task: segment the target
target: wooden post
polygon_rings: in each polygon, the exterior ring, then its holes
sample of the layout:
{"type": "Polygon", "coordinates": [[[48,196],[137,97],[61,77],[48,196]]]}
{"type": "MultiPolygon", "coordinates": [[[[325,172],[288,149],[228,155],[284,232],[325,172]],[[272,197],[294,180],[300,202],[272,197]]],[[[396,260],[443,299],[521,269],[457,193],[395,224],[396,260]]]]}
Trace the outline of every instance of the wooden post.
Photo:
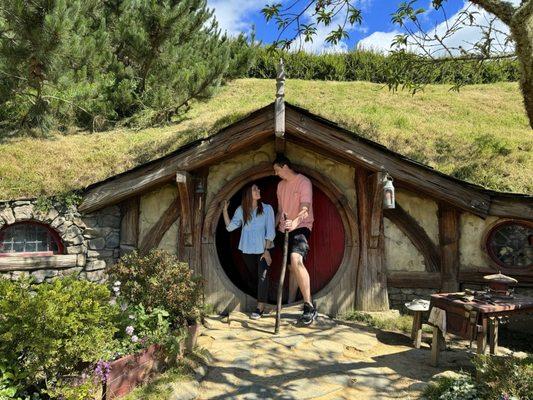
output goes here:
{"type": "Polygon", "coordinates": [[[431,364],[435,367],[439,366],[438,365],[439,358],[441,347],[441,346],[444,342],[444,339],[441,331],[439,327],[435,326],[433,326],[433,333],[431,351],[431,364]]]}
{"type": "Polygon", "coordinates": [[[144,235],[144,237],[139,246],[139,253],[146,253],[158,246],[164,235],[172,225],[178,218],[179,214],[179,204],[180,200],[178,196],[169,206],[152,228],[144,235]]]}
{"type": "Polygon", "coordinates": [[[488,326],[488,318],[484,316],[482,316],[481,323],[477,330],[477,354],[484,354],[486,349],[487,342],[488,326]]]}
{"type": "Polygon", "coordinates": [[[489,325],[489,338],[490,354],[495,355],[497,354],[498,350],[498,334],[499,322],[498,317],[491,317],[489,325]]]}
{"type": "Polygon", "coordinates": [[[138,196],[122,202],[121,207],[121,211],[122,217],[121,221],[120,242],[120,247],[121,255],[129,251],[136,249],[138,245],[139,235],[139,219],[140,201],[138,196]]]}
{"type": "Polygon", "coordinates": [[[413,344],[415,348],[419,349],[421,345],[422,333],[422,315],[423,311],[414,311],[413,319],[413,323],[411,337],[413,341],[413,344]]]}
{"type": "Polygon", "coordinates": [[[440,203],[438,216],[439,228],[440,253],[441,259],[441,279],[442,283],[441,292],[457,292],[459,287],[458,277],[459,275],[459,265],[460,261],[459,256],[460,220],[460,214],[457,209],[440,203]]]}
{"type": "Polygon", "coordinates": [[[281,58],[277,69],[276,84],[275,116],[275,148],[277,153],[285,153],[285,105],[284,101],[285,87],[285,73],[283,61],[281,58]]]}
{"type": "Polygon", "coordinates": [[[356,282],[356,308],[360,310],[371,311],[387,310],[389,307],[387,289],[387,280],[384,262],[384,242],[383,221],[381,173],[371,173],[363,169],[356,169],[356,182],[357,202],[359,221],[360,253],[356,282]]]}
{"type": "Polygon", "coordinates": [[[202,274],[201,259],[201,252],[202,232],[205,210],[205,194],[207,182],[207,170],[199,170],[193,175],[185,171],[178,171],[176,174],[176,181],[178,188],[180,199],[180,221],[178,245],[178,255],[179,259],[189,264],[196,274],[202,274]]]}

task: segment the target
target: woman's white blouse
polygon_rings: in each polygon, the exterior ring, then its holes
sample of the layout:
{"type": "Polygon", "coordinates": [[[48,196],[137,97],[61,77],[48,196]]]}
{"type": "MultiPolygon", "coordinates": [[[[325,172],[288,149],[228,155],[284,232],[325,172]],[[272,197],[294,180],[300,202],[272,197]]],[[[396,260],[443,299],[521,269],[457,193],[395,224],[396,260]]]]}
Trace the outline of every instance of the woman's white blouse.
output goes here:
{"type": "Polygon", "coordinates": [[[273,242],[276,234],[275,229],[275,220],[273,208],[267,204],[263,203],[263,213],[257,216],[257,208],[253,210],[251,220],[244,224],[243,221],[243,211],[241,205],[237,208],[230,223],[226,227],[227,231],[230,232],[242,226],[242,230],[239,243],[238,249],[247,254],[262,254],[265,249],[265,240],[269,240],[273,242]]]}

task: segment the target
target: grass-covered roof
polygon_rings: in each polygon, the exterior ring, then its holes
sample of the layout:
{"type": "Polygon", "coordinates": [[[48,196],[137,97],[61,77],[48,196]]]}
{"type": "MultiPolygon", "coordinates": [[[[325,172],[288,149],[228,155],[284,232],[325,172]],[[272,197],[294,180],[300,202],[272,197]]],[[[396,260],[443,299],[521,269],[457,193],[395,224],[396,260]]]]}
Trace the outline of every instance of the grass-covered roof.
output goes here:
{"type": "MultiPolygon", "coordinates": [[[[533,134],[527,122],[517,84],[509,83],[469,86],[462,88],[460,93],[450,92],[447,86],[427,86],[423,92],[413,96],[406,92],[391,93],[382,85],[363,82],[335,82],[287,80],[286,99],[291,102],[406,156],[426,164],[442,172],[493,190],[533,194],[533,134]]],[[[275,90],[274,80],[241,79],[224,86],[211,100],[194,104],[181,122],[170,126],[140,130],[121,129],[107,132],[57,135],[47,139],[23,138],[4,140],[0,145],[0,199],[11,199],[56,194],[75,189],[79,189],[169,153],[192,140],[207,136],[245,115],[273,101],[275,90]]]]}

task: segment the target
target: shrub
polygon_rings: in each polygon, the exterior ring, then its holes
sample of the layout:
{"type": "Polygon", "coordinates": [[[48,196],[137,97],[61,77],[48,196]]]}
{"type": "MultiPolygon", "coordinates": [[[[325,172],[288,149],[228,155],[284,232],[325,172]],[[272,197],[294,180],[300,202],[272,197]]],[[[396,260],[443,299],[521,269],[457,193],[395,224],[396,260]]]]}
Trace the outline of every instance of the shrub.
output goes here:
{"type": "MultiPolygon", "coordinates": [[[[50,394],[53,398],[62,396],[66,391],[70,393],[69,398],[75,398],[70,383],[74,377],[78,377],[100,358],[106,358],[111,354],[115,329],[113,323],[117,309],[109,304],[111,296],[109,290],[103,285],[77,280],[71,277],[67,277],[34,286],[29,278],[18,281],[0,280],[0,364],[8,366],[10,373],[8,377],[16,377],[19,383],[28,390],[32,388],[50,394]]],[[[78,393],[82,391],[89,393],[91,384],[80,385],[78,393]]],[[[13,387],[17,382],[11,382],[13,387]]]]}
{"type": "Polygon", "coordinates": [[[193,276],[193,273],[187,264],[179,261],[173,254],[160,250],[153,250],[144,256],[135,252],[125,255],[110,271],[110,275],[115,279],[121,282],[121,295],[130,305],[142,304],[148,312],[158,308],[168,311],[175,326],[182,325],[196,321],[200,317],[202,300],[202,291],[201,278],[193,276]]]}
{"type": "Polygon", "coordinates": [[[480,399],[493,400],[530,399],[533,392],[533,357],[530,356],[520,359],[511,355],[498,357],[498,356],[481,355],[474,358],[474,364],[476,371],[477,379],[467,373],[463,373],[457,378],[448,377],[440,378],[425,390],[424,396],[430,400],[465,399],[475,400],[480,399]]]}

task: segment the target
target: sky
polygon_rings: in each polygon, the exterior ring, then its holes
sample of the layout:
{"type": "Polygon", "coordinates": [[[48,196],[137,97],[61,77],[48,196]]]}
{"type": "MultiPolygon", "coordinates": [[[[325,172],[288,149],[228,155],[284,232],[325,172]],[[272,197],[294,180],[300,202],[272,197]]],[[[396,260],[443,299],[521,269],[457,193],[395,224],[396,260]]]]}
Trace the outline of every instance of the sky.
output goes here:
{"type": "MultiPolygon", "coordinates": [[[[324,41],[331,28],[327,27],[319,27],[314,41],[303,45],[304,50],[315,53],[347,51],[359,47],[381,51],[389,51],[391,42],[397,34],[401,33],[398,27],[391,22],[391,14],[395,12],[402,0],[356,0],[358,6],[363,12],[363,23],[349,31],[350,37],[335,46],[324,41]]],[[[274,21],[266,22],[261,10],[266,4],[270,4],[274,1],[258,0],[208,0],[209,7],[214,9],[215,15],[221,28],[230,35],[237,35],[242,32],[248,33],[255,29],[256,39],[266,44],[272,43],[277,37],[277,29],[274,21]]],[[[416,8],[422,7],[428,10],[421,18],[425,29],[436,29],[438,33],[445,30],[446,19],[442,13],[431,8],[431,0],[417,0],[416,8]]],[[[469,42],[475,42],[481,35],[478,29],[466,27],[449,39],[448,45],[465,45],[469,42]]],[[[446,0],[445,5],[446,14],[449,21],[454,19],[458,13],[465,8],[469,2],[462,0],[446,0]]],[[[276,3],[290,4],[295,0],[275,0],[276,3]]],[[[482,10],[477,17],[480,21],[488,16],[482,10]]],[[[510,0],[513,4],[518,4],[521,0],[510,0]]],[[[501,22],[499,28],[507,29],[501,22]]],[[[308,0],[300,0],[301,5],[308,0]]]]}

